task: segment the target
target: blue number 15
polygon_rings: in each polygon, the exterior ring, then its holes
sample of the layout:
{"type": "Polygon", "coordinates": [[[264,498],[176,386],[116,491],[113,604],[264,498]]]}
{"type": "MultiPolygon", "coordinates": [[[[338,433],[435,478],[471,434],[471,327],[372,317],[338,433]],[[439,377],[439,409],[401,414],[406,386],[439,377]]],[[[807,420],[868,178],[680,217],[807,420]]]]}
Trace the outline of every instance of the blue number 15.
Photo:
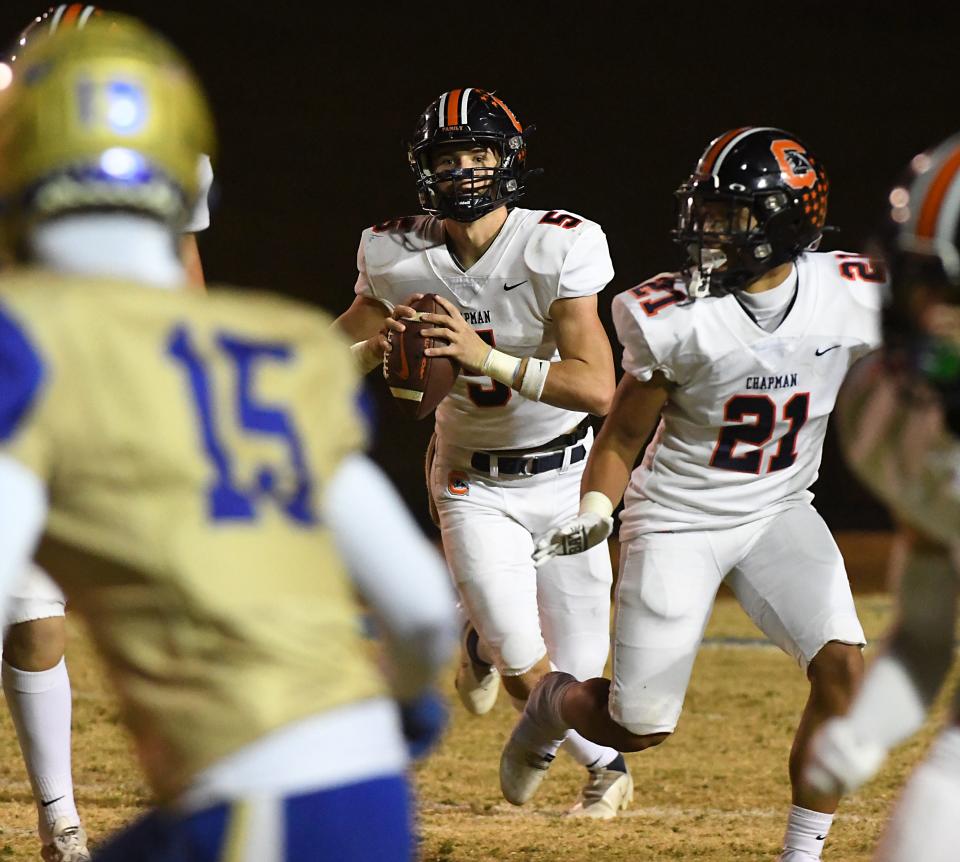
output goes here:
{"type": "Polygon", "coordinates": [[[252,386],[255,367],[262,362],[289,362],[294,356],[288,345],[253,341],[221,332],[216,335],[216,345],[236,370],[236,408],[238,425],[247,433],[274,437],[286,444],[293,483],[277,481],[287,470],[277,470],[265,464],[256,466],[252,481],[244,485],[236,477],[230,455],[219,436],[210,376],[202,358],[194,348],[187,327],[183,324],[174,330],[167,344],[167,353],[181,364],[186,374],[197,415],[205,454],[213,466],[215,475],[208,488],[208,511],[213,520],[255,520],[257,503],[264,497],[272,498],[291,519],[305,525],[317,524],[313,500],[313,482],[305,461],[304,450],[290,414],[276,405],[268,406],[254,402],[252,386]]]}

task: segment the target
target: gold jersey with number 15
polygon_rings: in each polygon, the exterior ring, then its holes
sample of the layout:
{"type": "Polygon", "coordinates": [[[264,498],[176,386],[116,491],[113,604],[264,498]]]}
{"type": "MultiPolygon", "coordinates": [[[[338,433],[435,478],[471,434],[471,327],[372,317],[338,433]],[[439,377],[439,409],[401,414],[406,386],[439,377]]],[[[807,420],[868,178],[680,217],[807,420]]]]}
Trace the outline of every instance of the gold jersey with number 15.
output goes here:
{"type": "Polygon", "coordinates": [[[359,617],[349,582],[319,512],[324,486],[346,455],[363,447],[364,435],[356,404],[357,376],[346,348],[330,334],[325,315],[280,298],[223,289],[206,296],[127,283],[65,277],[23,269],[0,278],[0,454],[11,455],[36,473],[49,488],[50,516],[39,559],[64,587],[72,607],[86,616],[92,636],[109,663],[151,784],[161,797],[172,797],[202,768],[275,728],[327,709],[381,694],[382,684],[361,643],[359,617]]]}

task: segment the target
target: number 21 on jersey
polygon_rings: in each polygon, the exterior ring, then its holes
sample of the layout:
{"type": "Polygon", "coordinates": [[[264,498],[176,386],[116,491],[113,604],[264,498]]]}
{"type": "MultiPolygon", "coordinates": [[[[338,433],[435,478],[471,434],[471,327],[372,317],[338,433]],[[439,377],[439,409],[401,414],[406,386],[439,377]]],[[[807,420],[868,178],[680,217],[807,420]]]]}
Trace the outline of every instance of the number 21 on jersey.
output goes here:
{"type": "MultiPolygon", "coordinates": [[[[759,474],[763,471],[765,447],[772,439],[777,420],[778,407],[768,395],[743,395],[732,396],[724,406],[724,422],[731,423],[722,427],[710,461],[710,467],[745,473],[759,474]],[[741,452],[735,451],[741,445],[741,452]]],[[[788,468],[795,463],[797,455],[797,437],[808,417],[810,394],[803,392],[792,395],[782,407],[782,420],[788,423],[788,430],[779,440],[779,445],[766,464],[765,472],[769,473],[788,468]]]]}
{"type": "Polygon", "coordinates": [[[217,333],[214,340],[217,350],[216,359],[227,363],[235,374],[236,414],[240,430],[249,435],[273,437],[287,448],[288,465],[243,465],[243,475],[253,476],[253,482],[240,480],[235,457],[223,441],[221,431],[224,418],[216,415],[214,392],[208,360],[197,350],[190,332],[184,324],[174,329],[167,344],[167,352],[183,369],[197,418],[204,452],[213,470],[213,476],[207,491],[208,512],[213,521],[255,521],[261,498],[271,498],[290,519],[304,525],[318,523],[314,508],[311,474],[306,465],[304,450],[290,412],[277,405],[258,403],[253,394],[254,373],[260,363],[289,363],[295,357],[288,345],[255,341],[224,332],[217,333]]]}

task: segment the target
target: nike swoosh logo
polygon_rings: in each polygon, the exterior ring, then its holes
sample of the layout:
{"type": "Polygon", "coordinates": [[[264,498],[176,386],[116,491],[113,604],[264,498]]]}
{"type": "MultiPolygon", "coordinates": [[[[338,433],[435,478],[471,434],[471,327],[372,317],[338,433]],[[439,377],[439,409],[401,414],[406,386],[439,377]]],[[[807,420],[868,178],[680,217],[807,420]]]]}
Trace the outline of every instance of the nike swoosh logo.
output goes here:
{"type": "Polygon", "coordinates": [[[40,801],[43,808],[47,807],[52,804],[65,798],[65,796],[61,796],[49,801],[40,801]]]}
{"type": "Polygon", "coordinates": [[[825,835],[817,835],[815,839],[819,841],[823,841],[825,840],[827,836],[825,835]]]}
{"type": "Polygon", "coordinates": [[[526,283],[527,283],[527,279],[512,285],[504,284],[503,288],[506,292],[514,289],[526,283]]]}
{"type": "Polygon", "coordinates": [[[825,349],[818,349],[814,352],[816,356],[821,356],[830,351],[838,348],[842,346],[838,344],[832,346],[825,349]]]}

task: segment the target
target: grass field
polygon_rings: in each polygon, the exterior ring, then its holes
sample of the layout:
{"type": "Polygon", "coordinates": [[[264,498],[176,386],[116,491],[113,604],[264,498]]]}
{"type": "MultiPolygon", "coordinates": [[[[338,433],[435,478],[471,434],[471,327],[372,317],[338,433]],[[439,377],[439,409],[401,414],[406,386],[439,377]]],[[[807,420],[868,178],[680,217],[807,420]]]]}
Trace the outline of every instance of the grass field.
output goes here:
{"type": "MultiPolygon", "coordinates": [[[[569,758],[559,757],[535,800],[520,810],[500,798],[497,775],[499,752],[516,716],[504,697],[483,719],[467,715],[457,702],[452,705],[452,725],[439,751],[416,772],[421,808],[422,859],[428,862],[480,862],[484,860],[529,860],[533,862],[579,862],[597,857],[605,862],[659,860],[721,860],[725,862],[772,862],[779,849],[790,797],[785,765],[794,729],[806,696],[806,685],[800,670],[782,653],[759,642],[760,635],[732,599],[720,597],[708,630],[708,641],[698,659],[677,734],[661,747],[628,758],[636,783],[636,802],[622,818],[605,824],[564,819],[563,815],[579,791],[582,774],[569,758]]],[[[67,656],[74,688],[74,772],[78,799],[86,829],[96,839],[134,817],[148,802],[147,791],[130,757],[127,743],[86,638],[71,624],[72,638],[67,656]]],[[[842,806],[823,854],[827,862],[867,862],[904,776],[921,755],[942,717],[942,707],[922,735],[894,754],[880,776],[842,806]]],[[[9,716],[0,716],[0,862],[37,859],[35,813],[9,716]]],[[[889,624],[890,601],[881,594],[858,595],[858,607],[869,638],[876,638],[889,624]]],[[[444,679],[452,698],[452,670],[444,679]]]]}

